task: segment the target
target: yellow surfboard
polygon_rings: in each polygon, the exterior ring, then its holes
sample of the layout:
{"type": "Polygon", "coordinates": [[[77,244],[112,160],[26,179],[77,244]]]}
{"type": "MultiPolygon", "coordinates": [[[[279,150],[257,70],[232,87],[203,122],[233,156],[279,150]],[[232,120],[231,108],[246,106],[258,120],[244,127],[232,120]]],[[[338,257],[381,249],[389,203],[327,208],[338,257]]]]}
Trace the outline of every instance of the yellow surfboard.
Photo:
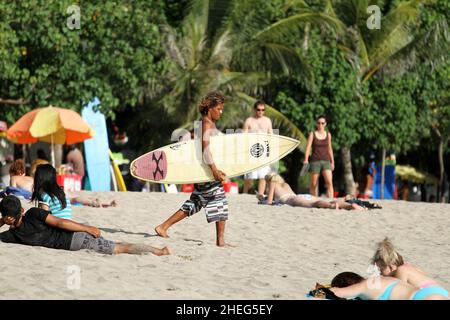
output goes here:
{"type": "MultiPolygon", "coordinates": [[[[225,172],[228,178],[236,177],[271,164],[282,158],[298,147],[300,141],[287,137],[278,135],[259,133],[237,133],[233,134],[227,134],[211,137],[210,146],[214,162],[221,171],[225,172]]],[[[210,168],[203,162],[201,140],[195,139],[172,144],[155,150],[139,157],[132,162],[130,168],[131,174],[136,178],[150,182],[179,184],[208,182],[214,180],[210,168]]]]}
{"type": "Polygon", "coordinates": [[[109,153],[112,164],[115,180],[116,180],[119,192],[120,191],[127,191],[125,183],[119,167],[116,162],[110,149],[109,152],[109,153]]]}

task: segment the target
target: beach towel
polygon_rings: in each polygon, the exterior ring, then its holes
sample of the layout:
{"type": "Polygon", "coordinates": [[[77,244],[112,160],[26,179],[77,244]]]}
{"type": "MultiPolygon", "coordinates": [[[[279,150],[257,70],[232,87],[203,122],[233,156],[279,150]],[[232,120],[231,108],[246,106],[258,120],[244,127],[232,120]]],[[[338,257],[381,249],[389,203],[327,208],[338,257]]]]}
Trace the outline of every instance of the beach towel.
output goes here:
{"type": "Polygon", "coordinates": [[[346,202],[352,204],[354,203],[365,208],[370,209],[382,209],[382,208],[379,204],[375,203],[372,203],[368,201],[364,201],[360,199],[355,198],[353,199],[346,200],[346,202]]]}
{"type": "Polygon", "coordinates": [[[8,195],[13,195],[18,197],[21,198],[21,197],[25,199],[30,200],[32,196],[32,193],[24,189],[19,188],[15,187],[11,187],[7,186],[5,190],[0,192],[0,198],[2,198],[8,195]]]}
{"type": "MultiPolygon", "coordinates": [[[[269,205],[267,200],[268,198],[268,197],[262,194],[261,194],[257,191],[255,191],[255,194],[258,200],[258,204],[263,205],[269,205]]],[[[280,206],[284,204],[282,203],[281,203],[279,199],[273,199],[273,200],[271,205],[280,206]]]]}
{"type": "MultiPolygon", "coordinates": [[[[271,205],[274,206],[279,206],[283,205],[279,200],[275,199],[276,200],[273,200],[271,205]]],[[[268,202],[267,199],[265,199],[258,201],[258,204],[261,205],[270,205],[266,202],[268,202]]]]}

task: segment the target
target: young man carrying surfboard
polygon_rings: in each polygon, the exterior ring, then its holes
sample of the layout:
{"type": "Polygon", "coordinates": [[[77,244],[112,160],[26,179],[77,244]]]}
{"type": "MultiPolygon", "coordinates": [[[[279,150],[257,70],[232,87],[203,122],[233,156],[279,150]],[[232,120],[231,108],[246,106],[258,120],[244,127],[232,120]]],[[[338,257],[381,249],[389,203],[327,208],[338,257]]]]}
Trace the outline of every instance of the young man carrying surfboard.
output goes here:
{"type": "Polygon", "coordinates": [[[200,104],[199,110],[202,115],[202,146],[203,160],[209,167],[216,181],[198,184],[195,184],[195,188],[189,199],[182,205],[180,209],[176,212],[164,222],[154,229],[159,236],[167,238],[167,230],[174,224],[198,212],[201,208],[205,208],[208,223],[212,222],[216,222],[216,246],[230,246],[224,242],[225,223],[228,218],[228,204],[222,184],[225,178],[226,174],[218,169],[215,164],[209,146],[209,138],[220,133],[215,126],[215,122],[220,119],[224,106],[224,98],[223,94],[217,91],[213,91],[204,96],[200,104]]]}

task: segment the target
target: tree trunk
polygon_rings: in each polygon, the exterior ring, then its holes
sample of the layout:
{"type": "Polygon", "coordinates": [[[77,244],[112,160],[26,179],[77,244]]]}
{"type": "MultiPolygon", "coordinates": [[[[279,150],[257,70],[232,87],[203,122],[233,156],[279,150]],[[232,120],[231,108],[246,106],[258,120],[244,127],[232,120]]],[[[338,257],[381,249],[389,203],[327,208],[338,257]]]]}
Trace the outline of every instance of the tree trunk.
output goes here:
{"type": "Polygon", "coordinates": [[[434,131],[438,137],[439,141],[438,142],[438,150],[439,172],[439,183],[437,195],[437,202],[443,202],[444,200],[445,183],[444,179],[445,175],[444,162],[444,146],[446,143],[446,141],[440,131],[437,127],[433,127],[434,131]]]}
{"type": "Polygon", "coordinates": [[[384,199],[384,194],[385,176],[385,168],[386,154],[386,150],[387,149],[383,148],[382,153],[382,164],[381,179],[380,194],[380,198],[383,199],[384,199]]]}
{"type": "Polygon", "coordinates": [[[55,159],[55,168],[57,168],[61,166],[63,159],[62,160],[63,154],[63,149],[61,144],[56,144],[54,145],[55,159]]]}
{"type": "Polygon", "coordinates": [[[445,183],[444,176],[445,176],[443,152],[444,148],[444,140],[441,135],[439,138],[438,152],[439,168],[439,186],[437,198],[438,202],[444,202],[445,183]]]}
{"type": "Polygon", "coordinates": [[[352,172],[351,153],[350,148],[348,147],[342,147],[341,150],[341,154],[344,172],[345,192],[349,195],[354,195],[356,194],[354,177],[352,172]]]}

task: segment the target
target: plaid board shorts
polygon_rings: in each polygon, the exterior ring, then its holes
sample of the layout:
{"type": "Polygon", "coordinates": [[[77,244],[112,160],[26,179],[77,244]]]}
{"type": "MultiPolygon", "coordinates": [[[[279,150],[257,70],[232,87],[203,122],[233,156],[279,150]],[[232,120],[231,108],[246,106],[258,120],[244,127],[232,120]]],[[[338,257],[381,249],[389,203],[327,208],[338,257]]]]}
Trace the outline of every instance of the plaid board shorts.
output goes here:
{"type": "Polygon", "coordinates": [[[214,181],[209,183],[195,184],[195,188],[189,199],[181,206],[181,210],[190,216],[198,212],[201,208],[205,208],[206,216],[208,224],[211,222],[224,221],[228,219],[228,204],[223,187],[221,182],[214,181]]]}

